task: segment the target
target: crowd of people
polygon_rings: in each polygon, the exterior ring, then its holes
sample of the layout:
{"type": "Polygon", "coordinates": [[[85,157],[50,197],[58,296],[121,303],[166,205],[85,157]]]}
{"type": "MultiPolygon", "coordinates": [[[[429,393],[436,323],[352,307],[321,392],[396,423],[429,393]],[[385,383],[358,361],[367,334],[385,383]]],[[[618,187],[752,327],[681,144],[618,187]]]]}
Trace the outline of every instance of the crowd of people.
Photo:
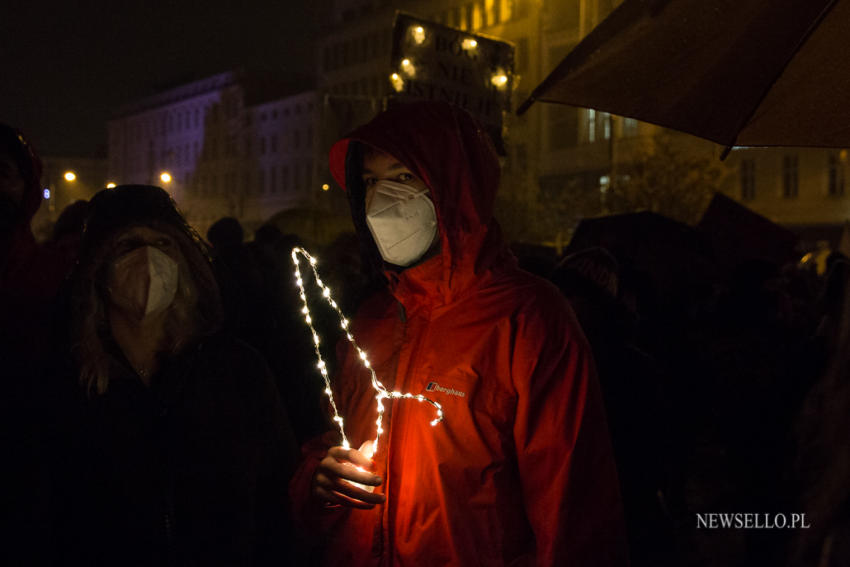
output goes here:
{"type": "Polygon", "coordinates": [[[291,250],[303,240],[270,224],[258,229],[249,243],[237,218],[222,218],[202,238],[185,220],[167,192],[155,186],[121,185],[64,210],[47,242],[36,242],[29,225],[41,202],[40,159],[20,130],[0,124],[0,349],[5,385],[2,438],[6,453],[4,564],[37,565],[725,565],[843,565],[850,557],[850,400],[846,348],[850,346],[850,261],[836,252],[824,277],[805,266],[750,259],[690,290],[684,278],[676,293],[662,293],[650,270],[615,246],[572,247],[560,258],[506,242],[493,215],[499,162],[487,134],[464,112],[440,103],[418,103],[394,106],[332,147],[330,169],[349,199],[354,230],[319,251],[320,271],[351,326],[342,324],[314,287],[305,292],[333,388],[325,392],[292,270],[291,250]],[[698,530],[697,512],[805,513],[810,528],[789,530],[698,530]],[[372,370],[388,391],[413,394],[384,400],[383,432],[377,430],[372,370]],[[345,440],[331,418],[329,392],[345,419],[345,440]],[[444,421],[432,426],[434,407],[416,402],[417,396],[438,402],[444,421]]]}

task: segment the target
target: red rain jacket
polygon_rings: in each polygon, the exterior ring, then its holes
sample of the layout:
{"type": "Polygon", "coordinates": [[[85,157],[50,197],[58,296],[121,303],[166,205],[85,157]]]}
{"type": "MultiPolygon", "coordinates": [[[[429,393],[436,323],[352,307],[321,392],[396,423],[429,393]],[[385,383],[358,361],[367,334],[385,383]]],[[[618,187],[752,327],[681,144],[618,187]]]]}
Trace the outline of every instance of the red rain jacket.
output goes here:
{"type": "MultiPolygon", "coordinates": [[[[437,212],[443,250],[439,255],[397,274],[388,271],[389,288],[366,302],[352,323],[353,332],[386,388],[424,395],[442,404],[446,420],[432,428],[433,406],[411,400],[385,401],[384,432],[374,460],[387,501],[371,510],[326,509],[309,494],[312,475],[328,447],[318,440],[305,446],[305,459],[290,486],[297,512],[312,528],[331,530],[325,564],[350,567],[372,565],[541,565],[575,566],[625,565],[628,561],[617,476],[591,352],[568,304],[552,285],[521,270],[503,243],[492,213],[500,166],[488,138],[465,113],[440,104],[418,103],[389,110],[332,147],[331,171],[343,187],[349,140],[363,141],[399,159],[428,185],[437,212]]],[[[353,448],[375,436],[376,403],[368,375],[351,349],[343,349],[336,397],[353,448]]]]}

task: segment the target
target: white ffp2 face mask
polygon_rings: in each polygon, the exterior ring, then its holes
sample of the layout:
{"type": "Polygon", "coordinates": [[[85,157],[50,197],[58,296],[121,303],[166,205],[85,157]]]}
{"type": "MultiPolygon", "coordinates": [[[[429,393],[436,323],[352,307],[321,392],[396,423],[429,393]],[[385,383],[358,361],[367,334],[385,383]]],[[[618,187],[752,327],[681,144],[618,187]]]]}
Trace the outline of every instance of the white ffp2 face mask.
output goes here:
{"type": "Polygon", "coordinates": [[[428,251],[437,233],[437,220],[434,204],[427,195],[427,190],[420,190],[401,183],[381,179],[377,183],[371,199],[366,208],[366,222],[382,257],[388,263],[404,267],[409,266],[418,260],[428,251]]]}
{"type": "Polygon", "coordinates": [[[118,258],[113,264],[109,288],[111,300],[117,306],[132,314],[139,321],[166,310],[172,303],[176,294],[179,276],[178,264],[169,256],[154,246],[142,246],[118,258]]]}

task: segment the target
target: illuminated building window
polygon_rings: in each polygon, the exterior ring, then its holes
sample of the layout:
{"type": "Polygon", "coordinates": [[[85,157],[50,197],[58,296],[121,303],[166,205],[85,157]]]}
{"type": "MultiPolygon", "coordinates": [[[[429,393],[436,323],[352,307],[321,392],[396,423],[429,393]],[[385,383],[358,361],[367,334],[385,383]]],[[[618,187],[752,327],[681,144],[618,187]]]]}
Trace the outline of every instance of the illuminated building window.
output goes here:
{"type": "Polygon", "coordinates": [[[837,197],[844,195],[844,165],[843,160],[840,159],[840,155],[835,153],[830,153],[828,159],[828,193],[830,196],[837,197]]]}
{"type": "Polygon", "coordinates": [[[587,109],[586,113],[587,125],[587,141],[592,143],[596,141],[596,111],[593,109],[587,109]]]}
{"type": "Polygon", "coordinates": [[[603,112],[600,115],[602,121],[603,129],[603,138],[608,141],[611,137],[611,117],[609,113],[603,112]]]}
{"type": "Polygon", "coordinates": [[[740,169],[741,200],[748,201],[754,200],[756,196],[755,177],[755,161],[751,159],[741,160],[740,169]]]}
{"type": "Polygon", "coordinates": [[[638,124],[636,119],[630,118],[623,118],[622,135],[624,137],[633,137],[637,136],[638,130],[638,124]]]}
{"type": "Polygon", "coordinates": [[[783,157],[783,197],[789,199],[794,199],[798,197],[798,156],[794,155],[787,155],[783,157]]]}

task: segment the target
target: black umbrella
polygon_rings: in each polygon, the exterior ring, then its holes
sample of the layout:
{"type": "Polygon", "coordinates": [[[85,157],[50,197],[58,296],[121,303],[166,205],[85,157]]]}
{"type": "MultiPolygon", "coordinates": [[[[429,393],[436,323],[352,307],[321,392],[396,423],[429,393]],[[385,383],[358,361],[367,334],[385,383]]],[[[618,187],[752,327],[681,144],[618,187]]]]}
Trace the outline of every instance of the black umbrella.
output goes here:
{"type": "Polygon", "coordinates": [[[610,112],[700,136],[726,146],[783,146],[850,147],[850,0],[625,0],[553,70],[516,112],[521,115],[534,101],[557,102],[610,112]]]}

